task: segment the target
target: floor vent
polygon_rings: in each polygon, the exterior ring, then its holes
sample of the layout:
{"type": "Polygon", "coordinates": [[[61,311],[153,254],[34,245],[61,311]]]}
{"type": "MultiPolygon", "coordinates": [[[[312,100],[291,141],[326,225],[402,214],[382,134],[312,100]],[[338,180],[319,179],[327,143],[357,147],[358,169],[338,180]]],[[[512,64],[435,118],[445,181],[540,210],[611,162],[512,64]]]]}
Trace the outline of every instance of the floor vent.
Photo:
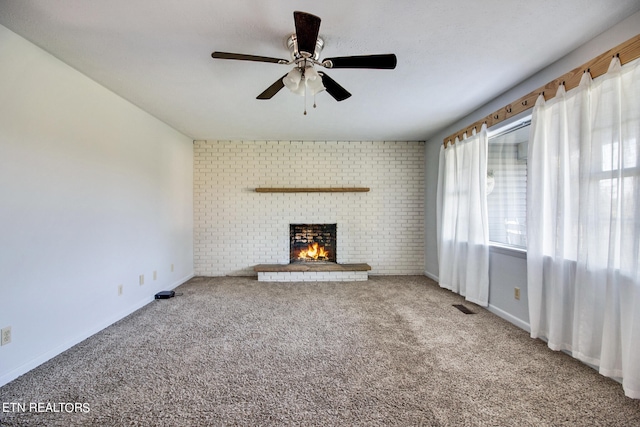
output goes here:
{"type": "Polygon", "coordinates": [[[453,306],[455,307],[462,312],[466,314],[476,314],[470,310],[465,306],[460,304],[454,304],[453,306]]]}

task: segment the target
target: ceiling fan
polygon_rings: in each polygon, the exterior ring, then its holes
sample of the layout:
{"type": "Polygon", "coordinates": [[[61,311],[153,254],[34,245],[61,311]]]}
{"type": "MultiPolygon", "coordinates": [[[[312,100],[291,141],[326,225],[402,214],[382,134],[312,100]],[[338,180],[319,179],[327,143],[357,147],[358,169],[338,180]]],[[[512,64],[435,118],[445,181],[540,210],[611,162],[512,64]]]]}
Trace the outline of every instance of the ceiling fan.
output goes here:
{"type": "Polygon", "coordinates": [[[386,54],[334,57],[319,60],[320,53],[324,45],[324,41],[318,37],[321,19],[314,15],[304,12],[294,11],[295,33],[289,36],[286,43],[291,53],[291,60],[260,56],[216,51],[211,54],[212,58],[274,63],[295,66],[292,70],[280,78],[259,95],[256,99],[270,99],[285,86],[295,93],[301,95],[306,95],[307,89],[314,95],[323,89],[338,101],[343,101],[352,95],[334,80],[324,71],[319,72],[314,69],[315,65],[330,69],[337,68],[394,69],[397,63],[396,54],[386,54]]]}

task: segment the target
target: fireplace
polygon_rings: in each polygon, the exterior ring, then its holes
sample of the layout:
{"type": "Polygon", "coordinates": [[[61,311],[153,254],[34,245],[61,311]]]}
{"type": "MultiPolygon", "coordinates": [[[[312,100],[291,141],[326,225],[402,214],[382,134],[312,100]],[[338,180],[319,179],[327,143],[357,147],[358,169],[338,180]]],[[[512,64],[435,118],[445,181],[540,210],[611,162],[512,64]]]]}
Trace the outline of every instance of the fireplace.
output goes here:
{"type": "Polygon", "coordinates": [[[336,235],[337,224],[290,224],[290,263],[309,262],[313,263],[322,262],[337,262],[336,251],[337,244],[336,235]]]}

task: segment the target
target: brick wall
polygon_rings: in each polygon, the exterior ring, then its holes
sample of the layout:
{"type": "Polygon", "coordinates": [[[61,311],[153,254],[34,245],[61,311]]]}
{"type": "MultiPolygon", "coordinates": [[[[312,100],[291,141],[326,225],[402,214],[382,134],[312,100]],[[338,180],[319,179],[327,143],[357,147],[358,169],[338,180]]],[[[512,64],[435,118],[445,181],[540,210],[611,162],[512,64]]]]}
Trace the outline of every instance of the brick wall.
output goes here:
{"type": "Polygon", "coordinates": [[[337,254],[339,263],[368,263],[372,266],[371,274],[424,274],[424,142],[316,142],[268,141],[194,141],[194,261],[196,274],[208,276],[227,275],[254,275],[252,267],[258,263],[289,263],[289,223],[337,223],[337,254]],[[365,193],[255,193],[256,187],[369,187],[372,191],[365,193]]]}

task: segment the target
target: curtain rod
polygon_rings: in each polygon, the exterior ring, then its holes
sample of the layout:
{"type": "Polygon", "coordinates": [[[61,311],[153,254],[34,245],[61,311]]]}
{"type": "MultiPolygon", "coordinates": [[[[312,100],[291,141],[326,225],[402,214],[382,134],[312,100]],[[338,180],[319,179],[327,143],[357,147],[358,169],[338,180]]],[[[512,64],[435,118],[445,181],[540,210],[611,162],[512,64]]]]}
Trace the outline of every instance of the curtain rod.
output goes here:
{"type": "Polygon", "coordinates": [[[460,141],[464,133],[471,135],[473,129],[479,130],[485,122],[488,128],[522,112],[533,108],[540,93],[547,100],[554,97],[558,86],[563,85],[567,91],[578,86],[583,73],[589,72],[593,78],[599,77],[607,72],[612,57],[618,56],[623,65],[640,57],[640,33],[638,35],[594,58],[581,66],[576,68],[507,105],[479,120],[467,127],[447,137],[442,141],[446,149],[448,143],[454,143],[457,137],[460,141]]]}

